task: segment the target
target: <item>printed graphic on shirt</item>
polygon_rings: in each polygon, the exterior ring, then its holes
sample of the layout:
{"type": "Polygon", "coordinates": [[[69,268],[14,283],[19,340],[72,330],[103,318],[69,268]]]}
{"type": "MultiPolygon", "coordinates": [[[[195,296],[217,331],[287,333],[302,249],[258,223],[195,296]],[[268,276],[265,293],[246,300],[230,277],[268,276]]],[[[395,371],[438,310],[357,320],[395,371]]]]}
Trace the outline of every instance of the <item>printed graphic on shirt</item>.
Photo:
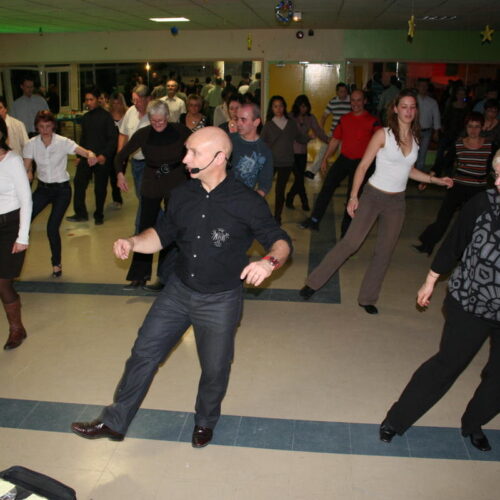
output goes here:
{"type": "Polygon", "coordinates": [[[499,240],[500,236],[500,229],[498,221],[500,214],[500,196],[493,190],[489,190],[487,194],[491,207],[490,211],[485,212],[478,217],[476,221],[471,241],[463,254],[461,263],[456,267],[448,283],[450,293],[462,306],[468,312],[489,320],[500,321],[500,290],[499,286],[500,276],[499,272],[500,254],[499,240]]]}
{"type": "Polygon", "coordinates": [[[222,228],[216,228],[218,229],[213,229],[211,233],[211,238],[214,246],[218,247],[218,248],[222,247],[224,243],[228,240],[230,236],[228,232],[227,232],[222,228]]]}
{"type": "Polygon", "coordinates": [[[240,180],[249,187],[253,188],[255,186],[257,177],[259,173],[266,161],[266,157],[255,151],[250,155],[245,155],[239,158],[238,162],[235,167],[237,173],[240,180]]]}

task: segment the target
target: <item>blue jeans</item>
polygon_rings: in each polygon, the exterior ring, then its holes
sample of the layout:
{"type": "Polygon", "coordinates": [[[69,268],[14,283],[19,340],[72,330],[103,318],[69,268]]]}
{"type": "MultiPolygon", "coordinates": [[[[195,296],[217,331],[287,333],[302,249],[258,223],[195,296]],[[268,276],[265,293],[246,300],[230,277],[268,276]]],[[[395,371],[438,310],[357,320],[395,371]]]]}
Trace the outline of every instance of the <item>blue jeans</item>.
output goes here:
{"type": "Polygon", "coordinates": [[[47,224],[47,233],[52,255],[51,259],[53,267],[61,265],[61,240],[59,230],[64,215],[71,201],[72,192],[69,182],[48,184],[38,181],[38,185],[33,195],[33,200],[32,221],[49,204],[53,205],[51,211],[47,224]]]}
{"type": "Polygon", "coordinates": [[[218,293],[199,293],[184,285],[177,276],[173,275],[153,304],[140,329],[130,357],[126,363],[125,371],[115,393],[114,403],[104,409],[101,418],[106,425],[117,432],[125,433],[141,404],[160,365],[179,341],[189,326],[193,325],[197,349],[202,372],[200,377],[195,408],[195,424],[204,427],[214,428],[220,416],[222,400],[226,392],[234,350],[234,335],[241,316],[242,304],[242,287],[218,293]]]}
{"type": "Polygon", "coordinates": [[[145,160],[131,159],[132,169],[132,177],[133,175],[135,194],[139,201],[135,222],[135,233],[138,234],[140,226],[141,202],[141,192],[142,180],[144,169],[146,165],[145,160]]]}

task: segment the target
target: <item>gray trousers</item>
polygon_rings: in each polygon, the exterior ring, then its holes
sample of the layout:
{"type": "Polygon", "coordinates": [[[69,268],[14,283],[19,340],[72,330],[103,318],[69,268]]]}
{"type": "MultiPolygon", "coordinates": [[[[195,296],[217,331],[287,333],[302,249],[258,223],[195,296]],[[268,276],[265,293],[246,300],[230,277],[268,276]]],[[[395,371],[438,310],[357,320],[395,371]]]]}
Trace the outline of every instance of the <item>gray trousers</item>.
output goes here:
{"type": "Polygon", "coordinates": [[[372,305],[377,302],[383,281],[387,270],[404,221],[405,211],[405,192],[391,194],[375,189],[368,181],[360,199],[358,209],[346,234],[333,249],[328,252],[321,262],[307,278],[306,285],[313,289],[317,290],[326,284],[326,283],[348,258],[358,250],[376,221],[378,221],[378,229],[375,249],[362,283],[358,297],[358,302],[363,305],[372,305]]]}
{"type": "Polygon", "coordinates": [[[182,283],[174,274],[150,309],[140,329],[130,357],[126,363],[125,370],[116,390],[113,404],[104,409],[100,418],[106,425],[117,432],[125,433],[142,402],[157,371],[158,367],[182,337],[188,327],[193,325],[197,349],[201,367],[201,374],[195,408],[195,424],[200,426],[214,428],[220,416],[222,400],[226,392],[234,350],[234,335],[241,317],[242,301],[242,287],[227,291],[207,294],[196,292],[182,283]]]}

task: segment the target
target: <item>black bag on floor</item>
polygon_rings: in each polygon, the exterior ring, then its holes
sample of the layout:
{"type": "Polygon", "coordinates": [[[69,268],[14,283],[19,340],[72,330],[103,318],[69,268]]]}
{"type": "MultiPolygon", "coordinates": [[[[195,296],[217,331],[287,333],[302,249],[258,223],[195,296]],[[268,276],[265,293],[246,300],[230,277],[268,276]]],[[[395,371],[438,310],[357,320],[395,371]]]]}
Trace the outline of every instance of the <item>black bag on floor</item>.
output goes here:
{"type": "Polygon", "coordinates": [[[21,466],[13,466],[0,472],[0,478],[13,484],[16,487],[17,493],[14,500],[22,500],[34,493],[50,500],[76,500],[76,493],[73,489],[50,477],[21,466]]]}

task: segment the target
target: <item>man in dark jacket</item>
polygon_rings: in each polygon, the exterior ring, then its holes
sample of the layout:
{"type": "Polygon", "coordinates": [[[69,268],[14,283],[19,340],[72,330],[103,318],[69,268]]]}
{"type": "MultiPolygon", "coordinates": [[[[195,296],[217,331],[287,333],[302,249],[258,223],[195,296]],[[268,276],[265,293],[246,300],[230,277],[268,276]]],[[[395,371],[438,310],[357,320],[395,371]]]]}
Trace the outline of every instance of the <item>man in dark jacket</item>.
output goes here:
{"type": "Polygon", "coordinates": [[[82,136],[80,142],[82,146],[95,152],[97,159],[97,164],[91,168],[85,158],[78,158],[76,173],[74,180],[74,215],[65,218],[71,222],[82,222],[88,220],[88,214],[85,202],[85,195],[90,179],[94,174],[95,210],[94,215],[95,225],[102,225],[104,217],[103,212],[106,195],[110,168],[114,168],[112,162],[116,150],[118,134],[111,115],[99,105],[98,100],[100,93],[98,89],[93,88],[86,91],[85,98],[85,103],[89,111],[82,118],[82,136]]]}

